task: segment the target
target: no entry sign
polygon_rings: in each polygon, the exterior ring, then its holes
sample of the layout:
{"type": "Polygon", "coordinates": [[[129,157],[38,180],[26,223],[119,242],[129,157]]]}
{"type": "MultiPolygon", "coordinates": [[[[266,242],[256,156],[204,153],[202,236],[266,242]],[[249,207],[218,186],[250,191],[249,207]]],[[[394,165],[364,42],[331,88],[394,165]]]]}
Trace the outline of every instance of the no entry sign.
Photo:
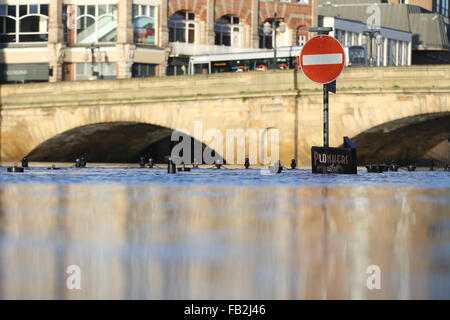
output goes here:
{"type": "Polygon", "coordinates": [[[303,48],[300,57],[300,62],[302,70],[306,77],[315,82],[325,84],[332,82],[338,77],[344,68],[345,60],[344,50],[341,44],[335,39],[327,35],[320,35],[313,38],[306,43],[303,48]]]}

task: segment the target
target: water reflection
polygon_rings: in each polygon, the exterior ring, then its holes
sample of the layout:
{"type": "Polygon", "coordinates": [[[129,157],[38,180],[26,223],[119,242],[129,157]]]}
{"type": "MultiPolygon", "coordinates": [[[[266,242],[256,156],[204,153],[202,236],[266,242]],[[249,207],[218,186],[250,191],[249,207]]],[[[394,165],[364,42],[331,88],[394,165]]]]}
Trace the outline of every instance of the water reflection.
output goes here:
{"type": "Polygon", "coordinates": [[[309,187],[182,187],[107,185],[43,185],[9,184],[0,187],[0,298],[90,299],[307,299],[450,298],[450,244],[449,189],[415,189],[337,186],[309,187]],[[66,290],[66,267],[73,264],[80,266],[82,271],[82,290],[66,290]],[[370,265],[378,265],[382,272],[382,290],[368,290],[366,269],[370,265]]]}

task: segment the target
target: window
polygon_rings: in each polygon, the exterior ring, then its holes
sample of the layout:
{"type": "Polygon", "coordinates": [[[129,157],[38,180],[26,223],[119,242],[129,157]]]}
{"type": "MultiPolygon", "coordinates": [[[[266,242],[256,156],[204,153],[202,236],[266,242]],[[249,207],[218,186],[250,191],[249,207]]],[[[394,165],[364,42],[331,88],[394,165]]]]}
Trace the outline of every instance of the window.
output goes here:
{"type": "Polygon", "coordinates": [[[404,64],[403,57],[403,41],[399,41],[398,44],[398,56],[397,65],[401,65],[400,66],[404,64]]]}
{"type": "Polygon", "coordinates": [[[48,4],[41,4],[39,5],[0,5],[0,43],[38,42],[43,42],[48,41],[48,33],[47,29],[48,25],[48,4]]]}
{"type": "Polygon", "coordinates": [[[157,28],[156,25],[157,17],[156,8],[153,6],[143,5],[139,5],[133,4],[133,13],[134,35],[134,39],[135,43],[139,43],[156,45],[157,41],[156,36],[156,32],[157,28]]]}
{"type": "Polygon", "coordinates": [[[156,69],[157,65],[155,64],[148,64],[134,63],[132,67],[132,76],[133,78],[138,77],[152,77],[156,76],[156,69]]]}
{"type": "Polygon", "coordinates": [[[117,68],[115,63],[94,63],[96,64],[88,63],[75,63],[75,80],[80,80],[103,79],[116,79],[116,72],[117,68]]]}
{"type": "Polygon", "coordinates": [[[195,43],[195,16],[193,13],[186,11],[178,11],[171,16],[168,23],[169,29],[169,42],[178,42],[195,43]]]}
{"type": "MultiPolygon", "coordinates": [[[[75,13],[76,27],[74,31],[75,39],[74,43],[81,43],[83,44],[99,42],[116,42],[117,26],[117,5],[104,4],[102,5],[77,5],[74,11],[69,5],[67,10],[75,13]]],[[[66,28],[68,27],[66,23],[66,28]]]]}
{"type": "Polygon", "coordinates": [[[239,18],[231,15],[227,15],[222,17],[217,20],[214,27],[215,35],[215,45],[220,45],[229,46],[233,45],[236,46],[241,45],[238,43],[240,39],[239,36],[240,29],[239,24],[239,18]]]}
{"type": "Polygon", "coordinates": [[[388,66],[395,65],[395,40],[390,39],[388,40],[387,55],[387,64],[388,66]]]}
{"type": "Polygon", "coordinates": [[[338,40],[342,45],[343,43],[343,32],[341,30],[337,29],[336,28],[335,35],[336,40],[338,40]]]}

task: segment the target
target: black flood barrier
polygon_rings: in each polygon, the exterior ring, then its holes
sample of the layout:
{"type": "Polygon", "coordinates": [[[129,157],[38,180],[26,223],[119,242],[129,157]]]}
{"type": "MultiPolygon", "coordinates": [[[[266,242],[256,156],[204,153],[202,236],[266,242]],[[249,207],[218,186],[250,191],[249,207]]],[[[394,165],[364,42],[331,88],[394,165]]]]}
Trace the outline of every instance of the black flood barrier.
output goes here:
{"type": "Polygon", "coordinates": [[[390,171],[397,172],[400,167],[399,165],[395,164],[391,164],[389,168],[390,171]]]}
{"type": "Polygon", "coordinates": [[[191,168],[187,168],[184,163],[183,163],[181,167],[178,168],[178,172],[190,172],[191,170],[191,168]]]}
{"type": "Polygon", "coordinates": [[[275,162],[273,166],[269,166],[269,169],[270,173],[275,174],[280,174],[282,172],[283,168],[280,161],[279,160],[275,162]]]}
{"type": "Polygon", "coordinates": [[[331,147],[319,147],[313,146],[311,149],[312,173],[327,173],[350,174],[357,174],[357,157],[356,148],[352,141],[348,137],[344,137],[344,146],[335,148],[331,147]]]}
{"type": "Polygon", "coordinates": [[[27,167],[29,166],[29,162],[27,157],[23,157],[22,162],[22,167],[26,168],[27,167]]]}
{"type": "Polygon", "coordinates": [[[387,171],[388,166],[387,166],[383,164],[368,164],[367,166],[366,164],[367,171],[371,173],[382,173],[387,171]]]}
{"type": "Polygon", "coordinates": [[[194,169],[200,168],[199,167],[199,163],[195,158],[193,164],[194,165],[192,165],[194,169]]]}
{"type": "Polygon", "coordinates": [[[294,159],[292,159],[291,162],[291,168],[292,170],[296,168],[297,164],[296,160],[294,159]]]}
{"type": "Polygon", "coordinates": [[[75,161],[75,167],[79,168],[86,167],[87,162],[85,157],[83,155],[81,158],[77,158],[75,161]]]}
{"type": "Polygon", "coordinates": [[[24,172],[24,168],[22,167],[17,166],[17,163],[15,163],[13,167],[9,167],[7,168],[7,172],[14,173],[22,173],[24,172]]]}
{"type": "Polygon", "coordinates": [[[175,174],[176,172],[176,165],[172,160],[172,158],[169,158],[168,161],[168,173],[171,174],[175,174]]]}
{"type": "Polygon", "coordinates": [[[145,168],[146,162],[146,160],[144,156],[141,156],[139,160],[140,169],[141,168],[145,168]]]}
{"type": "Polygon", "coordinates": [[[245,162],[244,165],[245,169],[249,169],[250,165],[249,158],[245,158],[245,162]]]}

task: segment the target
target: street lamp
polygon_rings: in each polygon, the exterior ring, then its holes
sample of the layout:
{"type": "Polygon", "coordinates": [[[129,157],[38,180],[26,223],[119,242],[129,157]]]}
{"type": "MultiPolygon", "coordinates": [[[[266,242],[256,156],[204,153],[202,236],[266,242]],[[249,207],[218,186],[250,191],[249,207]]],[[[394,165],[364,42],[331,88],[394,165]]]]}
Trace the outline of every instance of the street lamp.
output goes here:
{"type": "Polygon", "coordinates": [[[381,43],[382,38],[379,30],[378,30],[370,29],[372,30],[364,31],[363,34],[369,42],[369,55],[370,53],[369,60],[369,66],[373,66],[374,59],[373,54],[373,39],[376,38],[376,44],[378,45],[382,44],[381,43]]]}
{"type": "Polygon", "coordinates": [[[273,33],[274,39],[274,56],[272,65],[272,69],[277,69],[277,38],[276,40],[277,32],[278,27],[280,32],[280,33],[284,33],[286,30],[286,28],[283,17],[277,17],[277,13],[275,13],[274,17],[269,19],[265,22],[263,26],[263,30],[264,34],[268,35],[272,33],[273,33]]]}
{"type": "Polygon", "coordinates": [[[98,75],[99,75],[97,70],[97,72],[94,72],[94,66],[96,63],[96,52],[100,58],[98,59],[100,62],[101,58],[100,46],[97,44],[92,43],[90,47],[86,47],[86,52],[84,60],[87,62],[89,61],[89,52],[90,50],[91,58],[91,72],[90,79],[92,80],[97,79],[98,75]]]}

